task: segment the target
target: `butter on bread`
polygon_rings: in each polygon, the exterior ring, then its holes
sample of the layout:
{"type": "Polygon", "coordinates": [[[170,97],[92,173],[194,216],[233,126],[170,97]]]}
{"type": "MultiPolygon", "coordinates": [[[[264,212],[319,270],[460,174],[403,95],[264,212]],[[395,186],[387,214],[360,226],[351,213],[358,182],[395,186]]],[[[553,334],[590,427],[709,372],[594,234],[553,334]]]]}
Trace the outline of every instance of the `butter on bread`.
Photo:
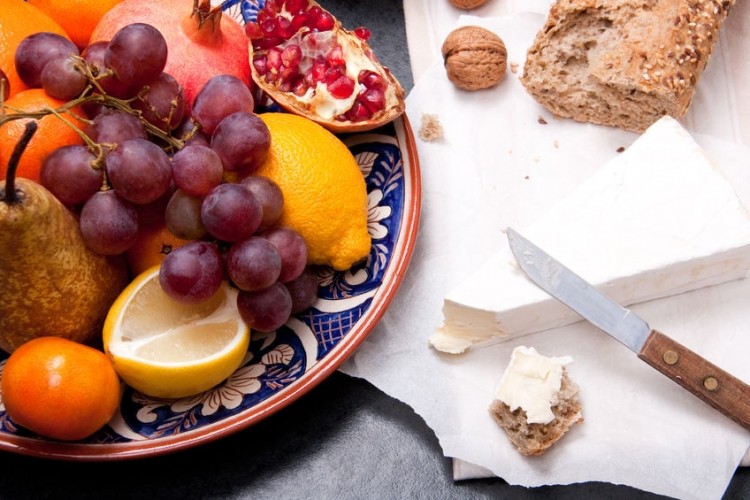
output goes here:
{"type": "Polygon", "coordinates": [[[489,409],[491,416],[506,433],[513,445],[524,455],[541,455],[564,436],[573,425],[583,422],[582,407],[578,397],[579,387],[570,377],[565,365],[573,361],[570,357],[549,358],[541,355],[533,348],[521,346],[514,349],[510,362],[503,376],[489,409]]]}
{"type": "Polygon", "coordinates": [[[735,0],[557,0],[551,8],[547,19],[528,51],[521,82],[532,97],[556,115],[581,121],[613,126],[632,131],[643,131],[665,114],[678,118],[686,113],[698,83],[718,38],[719,30],[735,0]]]}

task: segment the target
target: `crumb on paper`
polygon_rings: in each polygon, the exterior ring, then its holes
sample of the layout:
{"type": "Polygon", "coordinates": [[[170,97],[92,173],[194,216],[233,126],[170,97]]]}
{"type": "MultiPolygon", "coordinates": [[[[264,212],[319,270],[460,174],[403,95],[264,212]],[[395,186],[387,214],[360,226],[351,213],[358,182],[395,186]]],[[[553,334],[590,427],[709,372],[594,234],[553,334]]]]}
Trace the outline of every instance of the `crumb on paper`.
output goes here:
{"type": "Polygon", "coordinates": [[[560,141],[556,139],[554,140],[553,141],[553,146],[555,149],[559,149],[560,145],[559,142],[560,141]]]}
{"type": "Polygon", "coordinates": [[[544,125],[548,124],[548,123],[544,117],[540,115],[538,118],[538,123],[544,125]]]}
{"type": "Polygon", "coordinates": [[[517,63],[511,63],[510,66],[511,73],[516,74],[518,70],[519,66],[519,64],[517,63]]]}
{"type": "Polygon", "coordinates": [[[423,114],[422,116],[420,128],[418,134],[421,139],[427,142],[442,139],[444,131],[437,115],[433,114],[423,114]]]}
{"type": "Polygon", "coordinates": [[[625,147],[621,146],[622,147],[617,148],[616,152],[621,153],[625,151],[625,147]]]}

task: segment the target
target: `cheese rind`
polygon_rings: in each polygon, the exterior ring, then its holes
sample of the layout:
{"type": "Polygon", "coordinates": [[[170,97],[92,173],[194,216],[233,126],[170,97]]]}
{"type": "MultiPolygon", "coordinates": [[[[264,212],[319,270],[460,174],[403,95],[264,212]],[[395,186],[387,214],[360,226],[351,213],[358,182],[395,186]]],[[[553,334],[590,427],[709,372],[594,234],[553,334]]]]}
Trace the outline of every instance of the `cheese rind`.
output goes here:
{"type": "MultiPolygon", "coordinates": [[[[711,163],[701,148],[676,120],[665,116],[653,125],[624,152],[609,162],[568,197],[554,207],[532,226],[521,232],[530,240],[622,305],[630,305],[746,277],[750,268],[750,218],[731,185],[711,163]]],[[[495,342],[572,323],[581,319],[578,315],[534,285],[517,266],[506,244],[496,254],[445,297],[443,309],[444,322],[430,339],[431,346],[443,352],[460,353],[474,345],[495,342]]]]}

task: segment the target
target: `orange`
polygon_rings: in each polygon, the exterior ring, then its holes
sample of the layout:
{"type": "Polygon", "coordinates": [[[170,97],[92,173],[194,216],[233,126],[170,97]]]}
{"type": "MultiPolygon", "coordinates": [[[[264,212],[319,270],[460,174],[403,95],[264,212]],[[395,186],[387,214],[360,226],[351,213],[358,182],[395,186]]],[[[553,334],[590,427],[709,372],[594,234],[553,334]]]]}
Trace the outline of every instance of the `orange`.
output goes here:
{"type": "MultiPolygon", "coordinates": [[[[31,140],[20,161],[17,172],[17,176],[39,182],[40,169],[44,159],[58,147],[71,144],[82,144],[83,140],[76,131],[55,115],[49,114],[39,120],[37,132],[31,140]]],[[[5,102],[5,110],[7,114],[15,114],[10,108],[18,109],[24,112],[33,112],[45,108],[56,109],[66,103],[50,97],[41,89],[29,89],[16,94],[5,102]]],[[[0,126],[0,180],[5,179],[7,163],[16,144],[23,133],[27,119],[10,120],[0,126]]],[[[85,116],[83,110],[77,107],[62,116],[82,131],[86,124],[76,118],[85,116]]],[[[0,113],[0,120],[4,119],[2,113],[0,113]]]]}
{"type": "Polygon", "coordinates": [[[111,362],[104,353],[91,347],[58,337],[37,337],[27,342],[14,351],[7,360],[0,381],[2,401],[11,419],[16,423],[42,436],[65,441],[79,440],[87,437],[103,427],[113,416],[117,410],[120,399],[120,382],[111,362]]]}
{"type": "Polygon", "coordinates": [[[89,44],[89,40],[94,29],[103,15],[122,0],[27,0],[29,4],[33,5],[45,13],[63,27],[73,41],[81,50],[89,44]]]}
{"type": "Polygon", "coordinates": [[[22,0],[2,0],[2,6],[0,10],[0,68],[5,72],[9,79],[11,94],[19,92],[27,88],[17,74],[15,69],[14,60],[16,48],[22,40],[33,33],[42,32],[52,32],[67,37],[67,33],[60,25],[39,9],[22,0]]]}
{"type": "Polygon", "coordinates": [[[138,275],[150,268],[154,266],[160,265],[165,256],[173,250],[189,242],[190,241],[179,238],[172,234],[163,222],[140,227],[138,236],[135,242],[126,253],[128,264],[133,276],[138,275]]]}
{"type": "Polygon", "coordinates": [[[259,116],[269,128],[271,136],[271,148],[267,159],[255,174],[268,177],[279,185],[284,195],[284,206],[279,224],[290,227],[302,235],[308,247],[308,263],[316,265],[328,265],[337,270],[345,270],[366,257],[371,249],[371,240],[368,230],[368,198],[364,177],[355,158],[343,142],[325,128],[304,117],[288,113],[264,113],[259,116]]]}

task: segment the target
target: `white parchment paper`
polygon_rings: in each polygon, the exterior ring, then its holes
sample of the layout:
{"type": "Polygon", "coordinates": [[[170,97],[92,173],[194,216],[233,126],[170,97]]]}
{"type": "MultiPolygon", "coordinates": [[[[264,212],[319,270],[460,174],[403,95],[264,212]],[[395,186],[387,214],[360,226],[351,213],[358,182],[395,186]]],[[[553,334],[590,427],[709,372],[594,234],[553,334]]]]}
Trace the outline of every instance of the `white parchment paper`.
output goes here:
{"type": "MultiPolygon", "coordinates": [[[[750,434],[656,372],[607,335],[584,322],[528,336],[458,356],[441,354],[428,347],[427,339],[442,320],[441,308],[444,295],[506,242],[501,230],[510,225],[520,230],[563,197],[636,138],[636,134],[554,118],[527,95],[513,72],[498,88],[473,93],[456,90],[445,77],[441,63],[427,68],[408,97],[406,110],[416,130],[423,114],[436,114],[445,130],[444,139],[434,142],[417,141],[424,187],[421,227],[412,262],[395,300],[373,333],[341,370],[368,380],[388,394],[410,404],[437,434],[446,455],[477,465],[513,484],[532,486],[602,480],[680,498],[720,499],[750,442],[750,434]],[[528,344],[548,356],[573,355],[570,373],[580,386],[585,420],[542,457],[521,457],[486,411],[514,346],[528,344]]],[[[750,381],[750,280],[742,280],[632,307],[650,323],[745,381],[750,381]]],[[[732,105],[736,96],[725,78],[727,68],[721,55],[712,60],[688,117],[683,122],[732,182],[746,205],[750,207],[750,150],[733,141],[740,132],[732,105]]],[[[510,63],[522,66],[526,50],[545,16],[523,12],[511,16],[484,18],[462,16],[459,24],[481,24],[499,34],[507,44],[510,63]]]]}

